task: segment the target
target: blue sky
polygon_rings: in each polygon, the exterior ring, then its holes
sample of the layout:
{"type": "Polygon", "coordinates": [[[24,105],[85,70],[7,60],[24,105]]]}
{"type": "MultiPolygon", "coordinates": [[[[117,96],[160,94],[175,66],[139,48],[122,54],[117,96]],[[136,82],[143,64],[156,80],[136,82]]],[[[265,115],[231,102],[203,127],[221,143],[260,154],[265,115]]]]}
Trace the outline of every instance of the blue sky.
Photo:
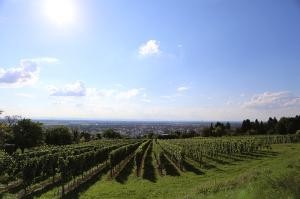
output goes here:
{"type": "Polygon", "coordinates": [[[15,114],[33,118],[58,118],[132,120],[239,120],[247,118],[266,119],[270,116],[292,116],[300,113],[300,1],[294,0],[210,0],[166,1],[68,0],[0,0],[0,108],[7,115],[15,114]]]}

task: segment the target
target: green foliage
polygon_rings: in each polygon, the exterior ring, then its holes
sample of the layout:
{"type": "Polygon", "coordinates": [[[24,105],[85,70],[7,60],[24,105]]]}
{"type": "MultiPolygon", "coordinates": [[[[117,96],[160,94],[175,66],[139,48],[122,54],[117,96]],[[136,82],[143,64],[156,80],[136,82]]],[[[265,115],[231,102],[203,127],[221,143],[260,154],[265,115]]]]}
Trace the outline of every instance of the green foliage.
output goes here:
{"type": "Polygon", "coordinates": [[[43,140],[43,133],[42,124],[37,122],[34,122],[29,119],[21,119],[23,120],[19,120],[13,127],[14,140],[17,147],[19,147],[22,151],[23,152],[25,148],[34,147],[42,144],[43,140]]]}
{"type": "Polygon", "coordinates": [[[121,147],[121,146],[132,145],[132,143],[138,143],[137,140],[119,140],[117,141],[104,140],[72,145],[56,146],[42,146],[27,150],[21,154],[16,152],[11,156],[0,150],[0,180],[5,176],[7,176],[8,182],[17,178],[21,178],[25,188],[36,182],[43,178],[52,178],[56,175],[60,174],[62,182],[67,182],[71,179],[96,166],[103,163],[108,160],[111,151],[121,147]]]}
{"type": "Polygon", "coordinates": [[[56,127],[49,129],[46,130],[45,136],[45,140],[46,144],[53,145],[65,145],[70,144],[73,142],[73,138],[71,133],[69,129],[69,128],[62,126],[58,127],[56,127]]]}
{"type": "Polygon", "coordinates": [[[99,133],[97,133],[96,136],[97,139],[102,139],[102,135],[99,133]]]}
{"type": "MultiPolygon", "coordinates": [[[[166,154],[171,160],[175,162],[178,167],[178,168],[182,169],[182,163],[184,159],[184,155],[185,155],[183,151],[183,147],[175,144],[172,144],[171,142],[164,140],[159,140],[158,143],[166,154]]],[[[161,157],[160,158],[161,160],[161,157]]]]}
{"type": "Polygon", "coordinates": [[[79,143],[80,141],[80,133],[78,129],[72,129],[72,131],[73,143],[79,143]]]}
{"type": "Polygon", "coordinates": [[[7,125],[3,122],[4,123],[0,123],[0,148],[2,148],[4,144],[8,142],[12,142],[13,138],[13,136],[12,129],[7,125]]]}
{"type": "Polygon", "coordinates": [[[219,156],[225,155],[242,154],[248,154],[256,152],[260,150],[266,149],[270,149],[270,144],[291,143],[295,143],[300,141],[300,135],[276,135],[272,136],[257,136],[225,138],[217,138],[213,139],[209,138],[193,139],[181,139],[163,140],[159,140],[158,142],[169,158],[175,162],[180,169],[182,165],[182,160],[187,157],[201,164],[203,163],[203,158],[215,158],[219,156]]]}
{"type": "Polygon", "coordinates": [[[126,157],[131,154],[138,148],[141,143],[139,141],[138,143],[134,143],[129,145],[126,145],[116,149],[111,152],[109,157],[111,168],[113,168],[117,165],[123,160],[124,160],[124,157],[126,157]]]}
{"type": "Polygon", "coordinates": [[[145,142],[139,146],[137,150],[136,151],[135,160],[137,171],[137,176],[140,176],[140,174],[142,163],[143,156],[145,155],[145,152],[151,142],[150,140],[146,142],[145,142]]]}
{"type": "Polygon", "coordinates": [[[103,131],[105,132],[102,133],[102,137],[109,139],[118,139],[122,138],[121,134],[110,128],[103,131]]]}
{"type": "Polygon", "coordinates": [[[211,136],[218,137],[223,136],[227,134],[229,134],[231,127],[230,123],[228,121],[224,126],[224,124],[220,122],[216,122],[215,124],[211,123],[210,127],[204,127],[202,130],[202,136],[206,137],[211,136]]]}
{"type": "Polygon", "coordinates": [[[90,133],[86,132],[81,132],[80,137],[83,138],[85,142],[89,142],[90,141],[92,137],[90,133]]]}
{"type": "Polygon", "coordinates": [[[275,118],[271,118],[266,122],[265,123],[261,121],[256,120],[252,122],[248,119],[243,121],[240,129],[238,129],[240,135],[241,134],[246,134],[250,135],[259,134],[295,134],[298,129],[300,129],[300,116],[296,116],[294,117],[282,117],[279,121],[275,118]]]}
{"type": "MultiPolygon", "coordinates": [[[[233,137],[211,138],[178,139],[151,141],[132,140],[107,140],[105,139],[78,144],[59,146],[44,146],[26,150],[23,154],[16,153],[11,156],[1,151],[0,152],[0,176],[15,176],[23,180],[24,185],[28,186],[39,182],[40,179],[46,179],[51,177],[60,175],[62,182],[67,183],[72,180],[101,164],[106,162],[111,164],[111,168],[120,169],[125,160],[132,155],[136,154],[136,160],[137,167],[141,167],[141,160],[148,143],[153,144],[153,152],[157,165],[158,171],[163,174],[162,169],[168,175],[168,166],[175,165],[184,171],[185,166],[181,163],[189,160],[201,166],[203,161],[207,161],[207,158],[212,159],[216,159],[220,157],[231,157],[250,156],[255,159],[252,155],[260,153],[260,150],[264,150],[262,154],[267,153],[265,150],[273,143],[294,143],[300,141],[299,135],[272,135],[270,136],[251,136],[233,137]]],[[[174,186],[177,182],[176,193],[182,193],[182,187],[188,188],[192,185],[197,186],[202,182],[200,182],[205,176],[200,177],[194,176],[192,178],[190,172],[179,172],[183,176],[161,178],[155,183],[151,183],[147,182],[142,189],[147,189],[149,186],[154,188],[155,184],[167,186],[169,182],[173,189],[168,190],[168,195],[163,195],[168,197],[170,193],[174,193],[174,186]]],[[[222,191],[224,187],[238,186],[240,182],[244,183],[244,177],[235,180],[215,183],[203,188],[205,190],[213,190],[222,191]]],[[[234,172],[230,170],[222,172],[226,167],[214,171],[213,179],[218,175],[223,179],[227,172],[234,172]]],[[[298,151],[297,145],[289,145],[288,149],[297,154],[298,151]]],[[[144,183],[144,180],[138,180],[139,183],[131,182],[127,184],[133,184],[138,187],[140,183],[144,183]]],[[[241,160],[235,164],[229,164],[239,167],[241,160]]],[[[119,183],[109,183],[111,187],[119,183]]],[[[293,163],[289,166],[297,168],[293,163]]],[[[165,189],[159,186],[155,189],[165,189]]],[[[271,153],[270,151],[268,158],[271,159],[271,153]]],[[[180,196],[175,194],[172,198],[180,196]]],[[[127,197],[127,195],[121,195],[120,197],[127,197]]],[[[148,154],[153,154],[148,149],[148,154]]],[[[111,195],[105,195],[108,199],[111,195]]],[[[246,165],[251,164],[248,160],[246,165]]],[[[257,159],[263,161],[261,157],[257,159]]],[[[194,190],[203,190],[199,188],[194,190]]]]}
{"type": "MultiPolygon", "coordinates": [[[[216,164],[218,169],[203,170],[206,174],[198,175],[191,172],[182,172],[180,176],[166,176],[162,177],[158,176],[157,181],[154,183],[144,179],[138,179],[133,175],[129,175],[127,183],[120,183],[112,182],[103,177],[92,184],[89,184],[87,189],[80,189],[75,196],[81,199],[86,198],[98,198],[100,196],[106,199],[123,198],[142,199],[140,198],[165,199],[183,198],[188,199],[217,199],[224,198],[228,199],[237,198],[247,199],[262,198],[299,198],[292,194],[292,190],[300,186],[297,184],[293,184],[290,190],[284,183],[291,185],[289,182],[294,182],[297,177],[299,180],[299,175],[295,173],[294,179],[277,176],[276,174],[282,172],[284,177],[289,164],[296,166],[295,161],[299,158],[300,144],[274,145],[273,150],[279,153],[277,156],[246,159],[248,161],[240,161],[225,165],[220,164],[216,164]],[[268,182],[269,178],[264,178],[263,174],[272,170],[271,176],[272,182],[278,181],[280,186],[275,185],[273,188],[273,183],[263,183],[259,182],[264,180],[268,182]]],[[[57,189],[53,189],[42,195],[41,198],[52,198],[57,189]]],[[[299,167],[295,167],[295,171],[299,167]]]]}
{"type": "Polygon", "coordinates": [[[207,137],[211,136],[212,134],[212,129],[209,127],[204,127],[202,130],[202,136],[207,137]]]}
{"type": "Polygon", "coordinates": [[[212,132],[213,136],[217,137],[225,135],[225,130],[224,126],[216,126],[212,132]]]}

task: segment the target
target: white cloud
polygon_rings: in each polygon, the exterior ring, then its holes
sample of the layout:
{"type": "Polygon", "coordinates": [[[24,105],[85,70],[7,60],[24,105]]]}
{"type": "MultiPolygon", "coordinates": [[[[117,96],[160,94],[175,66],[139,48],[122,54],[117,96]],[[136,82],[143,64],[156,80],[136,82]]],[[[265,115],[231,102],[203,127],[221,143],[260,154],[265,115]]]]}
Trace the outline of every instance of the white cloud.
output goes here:
{"type": "Polygon", "coordinates": [[[50,64],[59,62],[60,61],[56,58],[52,57],[37,57],[39,58],[34,58],[29,60],[39,63],[48,63],[50,64]]]}
{"type": "Polygon", "coordinates": [[[21,87],[29,85],[32,85],[38,81],[39,77],[39,65],[43,63],[54,63],[58,61],[58,59],[49,57],[39,57],[41,58],[26,59],[22,59],[17,67],[7,68],[9,69],[0,68],[0,87],[9,87],[7,88],[16,87],[21,87]]]}
{"type": "Polygon", "coordinates": [[[142,97],[141,101],[147,103],[151,103],[152,102],[151,98],[150,100],[148,96],[145,92],[142,96],[142,97]]]}
{"type": "Polygon", "coordinates": [[[62,97],[58,100],[68,101],[72,99],[68,99],[68,97],[85,97],[84,101],[85,100],[93,103],[105,102],[103,101],[112,102],[114,101],[117,102],[129,100],[138,96],[142,97],[141,98],[141,99],[145,99],[145,93],[141,92],[145,89],[143,88],[134,88],[126,90],[112,89],[104,89],[90,88],[86,87],[84,83],[80,81],[77,81],[77,82],[65,85],[66,86],[59,87],[53,86],[49,86],[48,89],[50,93],[50,96],[62,97]]]}
{"type": "Polygon", "coordinates": [[[0,68],[0,83],[1,87],[20,87],[33,84],[38,80],[39,70],[38,65],[36,62],[29,60],[21,60],[19,66],[13,68],[5,69],[0,68]]]}
{"type": "Polygon", "coordinates": [[[280,92],[267,92],[253,96],[251,99],[243,104],[243,107],[251,109],[276,109],[285,108],[296,107],[300,107],[300,97],[296,96],[290,92],[286,91],[282,91],[280,92]]]}
{"type": "Polygon", "coordinates": [[[189,90],[189,87],[183,86],[180,87],[179,88],[178,86],[177,91],[180,92],[184,91],[189,90]]]}
{"type": "Polygon", "coordinates": [[[140,101],[147,103],[151,103],[153,101],[147,98],[144,98],[140,101]]]}
{"type": "Polygon", "coordinates": [[[110,97],[116,94],[117,92],[118,94],[118,90],[112,89],[101,89],[99,90],[95,89],[96,93],[102,97],[110,97]]]}
{"type": "Polygon", "coordinates": [[[134,88],[136,89],[131,89],[126,91],[122,91],[117,94],[116,97],[117,100],[127,100],[132,98],[135,97],[140,94],[141,89],[138,89],[134,88]]]}
{"type": "Polygon", "coordinates": [[[141,56],[145,56],[158,54],[160,53],[160,49],[159,42],[155,40],[150,40],[148,41],[144,44],[141,45],[139,49],[139,53],[141,56]]]}
{"type": "Polygon", "coordinates": [[[79,81],[76,82],[72,84],[68,84],[61,88],[58,88],[54,86],[50,86],[49,91],[50,89],[50,95],[53,96],[78,96],[76,97],[85,96],[86,94],[86,90],[87,90],[83,82],[79,81]]]}

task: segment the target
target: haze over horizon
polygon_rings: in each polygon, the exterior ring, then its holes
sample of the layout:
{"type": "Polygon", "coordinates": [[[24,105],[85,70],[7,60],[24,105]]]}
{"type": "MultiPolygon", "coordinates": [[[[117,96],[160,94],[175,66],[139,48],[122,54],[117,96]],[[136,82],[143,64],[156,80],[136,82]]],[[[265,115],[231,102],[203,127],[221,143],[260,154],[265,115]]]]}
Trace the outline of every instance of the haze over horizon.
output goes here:
{"type": "Polygon", "coordinates": [[[161,1],[154,1],[78,0],[0,0],[0,110],[4,111],[3,115],[21,115],[28,118],[119,120],[162,121],[240,121],[247,118],[265,120],[271,117],[294,116],[300,114],[300,2],[296,0],[255,0],[251,1],[241,0],[217,0],[161,1]]]}

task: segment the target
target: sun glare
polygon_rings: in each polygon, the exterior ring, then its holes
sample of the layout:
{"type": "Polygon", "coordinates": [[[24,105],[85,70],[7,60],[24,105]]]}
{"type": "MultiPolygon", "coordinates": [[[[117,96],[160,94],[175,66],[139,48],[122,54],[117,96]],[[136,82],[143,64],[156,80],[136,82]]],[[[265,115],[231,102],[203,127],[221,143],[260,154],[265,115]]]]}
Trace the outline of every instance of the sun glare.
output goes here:
{"type": "Polygon", "coordinates": [[[47,18],[53,23],[60,26],[68,25],[74,23],[74,22],[76,18],[76,10],[74,0],[45,0],[44,7],[44,12],[47,18]]]}

